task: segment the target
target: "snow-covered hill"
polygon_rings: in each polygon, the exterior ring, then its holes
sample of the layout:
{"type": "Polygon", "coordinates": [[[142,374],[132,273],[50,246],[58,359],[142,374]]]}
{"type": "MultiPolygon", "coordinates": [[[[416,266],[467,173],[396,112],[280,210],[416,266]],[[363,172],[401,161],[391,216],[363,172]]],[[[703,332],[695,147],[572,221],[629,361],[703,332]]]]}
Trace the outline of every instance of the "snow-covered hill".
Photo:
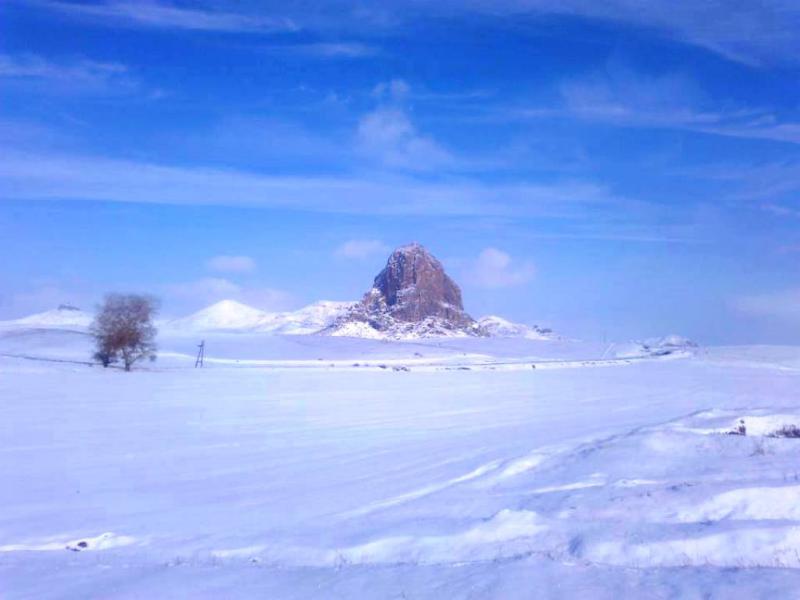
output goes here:
{"type": "Polygon", "coordinates": [[[162,327],[167,331],[191,332],[214,331],[227,331],[254,332],[270,334],[296,335],[313,334],[327,327],[338,317],[352,306],[353,302],[320,301],[295,311],[270,313],[233,300],[224,300],[190,315],[164,323],[162,327]]]}
{"type": "Polygon", "coordinates": [[[479,325],[492,337],[520,337],[528,339],[545,340],[553,338],[551,330],[540,327],[536,325],[530,326],[523,324],[515,323],[498,316],[491,315],[482,317],[478,321],[479,325]]]}
{"type": "Polygon", "coordinates": [[[56,329],[65,328],[76,328],[81,329],[88,328],[92,321],[92,316],[82,311],[76,307],[68,305],[61,305],[58,308],[35,314],[22,318],[6,321],[0,321],[0,326],[7,327],[44,328],[52,328],[56,329]]]}
{"type": "Polygon", "coordinates": [[[354,302],[320,301],[295,311],[271,314],[269,318],[256,327],[255,331],[289,335],[300,335],[316,333],[329,326],[338,318],[352,308],[354,302]]]}
{"type": "Polygon", "coordinates": [[[270,319],[273,315],[233,300],[223,300],[188,316],[170,321],[164,324],[164,328],[174,330],[190,332],[199,331],[228,330],[252,330],[270,319]]]}
{"type": "MultiPolygon", "coordinates": [[[[159,320],[156,326],[165,333],[240,332],[285,335],[307,335],[320,333],[340,337],[401,340],[435,337],[465,337],[463,330],[448,328],[441,319],[429,317],[418,323],[397,322],[383,331],[375,330],[368,322],[357,321],[345,323],[347,315],[359,305],[355,301],[319,301],[295,311],[277,312],[267,312],[228,298],[187,316],[174,319],[159,320]]],[[[56,309],[9,321],[0,321],[0,327],[53,329],[68,328],[84,330],[91,324],[92,316],[72,306],[63,305],[56,309]]],[[[476,329],[492,337],[512,337],[536,340],[545,340],[554,338],[549,331],[538,327],[514,323],[498,316],[486,316],[477,322],[476,329]]]]}

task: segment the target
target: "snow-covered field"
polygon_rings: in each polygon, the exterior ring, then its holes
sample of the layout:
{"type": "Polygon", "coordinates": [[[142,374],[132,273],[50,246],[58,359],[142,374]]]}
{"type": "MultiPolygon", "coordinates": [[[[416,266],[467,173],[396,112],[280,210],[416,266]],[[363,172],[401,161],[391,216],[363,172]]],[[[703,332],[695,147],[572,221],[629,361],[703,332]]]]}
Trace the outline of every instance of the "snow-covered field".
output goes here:
{"type": "Polygon", "coordinates": [[[272,336],[256,333],[206,333],[207,367],[193,369],[198,335],[177,331],[162,336],[160,360],[133,373],[87,366],[88,338],[80,327],[32,327],[30,323],[0,327],[0,598],[448,598],[794,597],[800,583],[800,439],[786,437],[800,421],[800,347],[683,348],[669,353],[564,340],[513,338],[426,340],[395,342],[315,336],[272,336]]]}

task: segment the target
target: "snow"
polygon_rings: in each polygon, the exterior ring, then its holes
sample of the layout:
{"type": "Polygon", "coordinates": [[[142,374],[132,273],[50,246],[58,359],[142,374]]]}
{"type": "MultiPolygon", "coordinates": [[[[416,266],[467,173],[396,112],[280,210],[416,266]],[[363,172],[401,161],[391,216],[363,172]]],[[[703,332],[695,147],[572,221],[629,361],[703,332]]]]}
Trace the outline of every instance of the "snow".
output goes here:
{"type": "Polygon", "coordinates": [[[256,331],[288,335],[303,335],[317,333],[333,324],[336,319],[346,313],[355,304],[351,302],[319,301],[296,311],[276,314],[267,321],[256,327],[256,331]]]}
{"type": "Polygon", "coordinates": [[[544,330],[536,326],[530,326],[512,322],[499,316],[492,315],[483,317],[478,320],[479,325],[487,331],[493,336],[500,337],[519,337],[542,340],[550,339],[552,336],[548,330],[544,330]]]}
{"type": "Polygon", "coordinates": [[[677,519],[682,522],[703,522],[718,521],[722,519],[735,520],[786,520],[800,522],[800,503],[797,502],[800,497],[800,486],[789,485],[777,487],[760,487],[740,488],[718,494],[679,513],[677,519]]]}
{"type": "Polygon", "coordinates": [[[159,360],[132,373],[80,364],[89,355],[90,337],[79,331],[9,326],[0,330],[0,584],[4,598],[188,597],[501,598],[544,597],[767,597],[797,588],[800,578],[800,440],[769,436],[784,426],[800,423],[800,347],[708,348],[617,357],[608,345],[558,339],[450,338],[396,341],[320,336],[287,336],[255,331],[208,331],[206,369],[193,369],[196,331],[164,331],[159,360]],[[744,420],[747,435],[729,434],[744,420]]]}
{"type": "Polygon", "coordinates": [[[340,325],[329,333],[330,336],[337,337],[347,337],[371,339],[385,339],[385,335],[375,329],[366,322],[358,321],[350,321],[340,325]]]}
{"type": "Polygon", "coordinates": [[[77,308],[69,306],[63,305],[61,307],[14,320],[6,321],[0,321],[0,328],[18,328],[22,327],[41,328],[88,328],[92,321],[93,317],[77,308]]]}
{"type": "Polygon", "coordinates": [[[97,536],[78,539],[61,541],[50,538],[28,541],[23,543],[7,545],[0,545],[0,552],[11,552],[32,551],[36,552],[47,551],[58,551],[69,550],[75,552],[105,550],[118,547],[131,545],[138,542],[134,537],[116,535],[112,532],[106,532],[97,536]]]}
{"type": "Polygon", "coordinates": [[[698,345],[694,342],[684,337],[675,334],[657,338],[652,338],[642,341],[635,341],[624,343],[610,345],[607,353],[620,358],[633,356],[650,355],[667,355],[675,353],[684,353],[688,352],[695,353],[698,349],[698,345]]]}
{"type": "Polygon", "coordinates": [[[167,333],[200,333],[212,331],[253,332],[289,335],[303,335],[316,333],[332,324],[334,320],[348,310],[354,304],[350,302],[320,301],[295,311],[271,313],[257,309],[233,300],[224,300],[186,317],[168,321],[161,326],[167,333]]]}
{"type": "Polygon", "coordinates": [[[219,330],[246,330],[255,328],[271,318],[271,314],[233,300],[223,300],[188,316],[167,322],[164,328],[172,330],[197,332],[219,330]]]}
{"type": "MultiPolygon", "coordinates": [[[[397,323],[391,330],[380,332],[364,322],[353,321],[336,323],[353,309],[358,303],[351,301],[319,301],[294,311],[280,312],[267,312],[228,298],[184,317],[158,320],[157,326],[167,335],[196,335],[210,332],[255,333],[282,335],[309,335],[321,333],[338,337],[353,337],[369,339],[412,340],[426,338],[469,337],[466,332],[449,328],[439,320],[430,318],[419,324],[397,323]]],[[[62,307],[12,321],[0,321],[0,329],[17,329],[23,326],[48,329],[63,328],[86,331],[91,323],[93,316],[72,307],[62,307]]],[[[497,316],[488,316],[479,320],[479,324],[494,337],[516,337],[538,340],[547,340],[553,337],[548,331],[537,327],[517,324],[497,316]]],[[[641,347],[637,345],[635,350],[640,351],[641,347]]],[[[373,287],[372,293],[378,293],[373,287]]]]}

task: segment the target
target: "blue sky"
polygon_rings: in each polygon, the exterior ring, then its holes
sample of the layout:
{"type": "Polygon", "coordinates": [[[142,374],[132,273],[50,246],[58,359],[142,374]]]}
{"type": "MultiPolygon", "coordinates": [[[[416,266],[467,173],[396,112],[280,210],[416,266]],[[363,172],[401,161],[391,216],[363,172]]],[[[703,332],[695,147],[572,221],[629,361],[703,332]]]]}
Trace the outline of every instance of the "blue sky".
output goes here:
{"type": "Polygon", "coordinates": [[[589,338],[635,338],[677,332],[707,343],[797,342],[800,328],[800,6],[786,0],[701,2],[552,0],[332,2],[221,2],[6,0],[0,14],[0,319],[19,316],[68,301],[90,308],[106,290],[145,291],[161,295],[165,314],[180,315],[229,296],[266,309],[293,309],[318,299],[355,299],[365,292],[392,247],[415,239],[430,247],[463,288],[467,309],[475,316],[492,313],[589,338]]]}

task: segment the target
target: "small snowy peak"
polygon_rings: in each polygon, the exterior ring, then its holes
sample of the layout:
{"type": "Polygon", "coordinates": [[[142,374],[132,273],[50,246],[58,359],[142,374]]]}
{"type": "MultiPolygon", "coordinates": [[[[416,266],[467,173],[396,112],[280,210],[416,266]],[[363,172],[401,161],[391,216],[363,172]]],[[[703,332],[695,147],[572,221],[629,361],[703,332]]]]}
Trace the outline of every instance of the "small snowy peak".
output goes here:
{"type": "Polygon", "coordinates": [[[25,317],[13,320],[0,322],[0,326],[15,327],[52,328],[88,328],[93,319],[92,316],[73,306],[64,304],[55,309],[35,314],[25,317]]]}
{"type": "Polygon", "coordinates": [[[191,315],[163,323],[165,329],[175,331],[234,331],[285,335],[303,335],[316,333],[329,326],[338,318],[352,308],[353,302],[320,301],[295,311],[269,313],[233,300],[223,300],[191,315]]]}
{"type": "Polygon", "coordinates": [[[274,315],[233,300],[223,300],[186,317],[170,321],[164,326],[169,329],[184,331],[242,330],[252,330],[270,320],[274,315]]]}
{"type": "Polygon", "coordinates": [[[339,318],[353,308],[356,302],[338,301],[319,301],[295,311],[274,314],[271,318],[258,326],[255,330],[262,332],[289,335],[302,335],[316,333],[330,326],[339,318]]]}
{"type": "Polygon", "coordinates": [[[492,337],[513,337],[537,340],[545,340],[552,339],[553,335],[551,330],[546,328],[542,328],[536,325],[530,326],[523,324],[515,323],[498,316],[491,315],[482,317],[478,320],[478,324],[492,337]]]}

